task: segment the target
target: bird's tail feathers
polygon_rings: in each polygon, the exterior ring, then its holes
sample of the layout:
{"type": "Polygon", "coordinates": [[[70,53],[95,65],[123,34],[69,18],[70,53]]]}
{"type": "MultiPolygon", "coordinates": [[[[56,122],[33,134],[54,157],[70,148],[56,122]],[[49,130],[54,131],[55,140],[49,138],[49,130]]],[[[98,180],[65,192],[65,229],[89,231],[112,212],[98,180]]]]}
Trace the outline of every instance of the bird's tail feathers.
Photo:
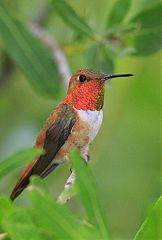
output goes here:
{"type": "Polygon", "coordinates": [[[15,186],[10,196],[10,198],[13,202],[15,199],[16,198],[17,198],[23,190],[27,187],[29,183],[29,179],[31,175],[33,166],[35,161],[33,161],[29,163],[26,167],[22,173],[15,186]]]}

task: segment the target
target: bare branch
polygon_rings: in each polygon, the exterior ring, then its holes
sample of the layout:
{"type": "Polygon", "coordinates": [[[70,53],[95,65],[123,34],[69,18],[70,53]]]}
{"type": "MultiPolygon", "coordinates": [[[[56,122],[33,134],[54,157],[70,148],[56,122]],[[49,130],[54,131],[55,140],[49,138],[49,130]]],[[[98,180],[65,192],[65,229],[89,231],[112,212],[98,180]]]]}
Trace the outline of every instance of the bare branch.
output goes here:
{"type": "Polygon", "coordinates": [[[0,240],[4,240],[7,239],[8,235],[7,233],[0,233],[0,240]]]}
{"type": "Polygon", "coordinates": [[[39,24],[34,23],[30,23],[29,26],[30,31],[38,38],[39,38],[46,47],[49,48],[52,54],[52,56],[53,60],[57,67],[60,75],[63,81],[66,88],[67,89],[70,77],[70,71],[68,63],[65,55],[61,48],[59,46],[57,42],[53,37],[49,36],[47,32],[41,28],[39,24]]]}
{"type": "Polygon", "coordinates": [[[74,169],[71,174],[67,180],[66,180],[63,192],[60,195],[57,200],[59,202],[57,203],[63,204],[70,200],[70,199],[75,193],[73,188],[76,176],[75,175],[74,169]]]}

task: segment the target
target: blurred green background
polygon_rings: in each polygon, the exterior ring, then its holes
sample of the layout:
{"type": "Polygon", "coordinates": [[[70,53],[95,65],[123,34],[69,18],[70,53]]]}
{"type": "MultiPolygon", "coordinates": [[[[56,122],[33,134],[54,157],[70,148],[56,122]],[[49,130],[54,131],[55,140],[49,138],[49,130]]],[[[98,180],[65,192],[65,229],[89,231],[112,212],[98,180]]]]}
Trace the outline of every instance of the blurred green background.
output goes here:
{"type": "MultiPolygon", "coordinates": [[[[7,10],[22,23],[27,26],[30,21],[39,21],[39,23],[51,37],[56,39],[61,49],[65,54],[71,72],[84,67],[93,67],[106,72],[125,73],[134,73],[135,77],[127,79],[116,79],[106,88],[104,110],[104,120],[100,132],[91,147],[91,160],[90,165],[94,174],[102,200],[113,239],[131,239],[145,218],[146,214],[160,195],[161,173],[160,150],[161,146],[160,139],[160,98],[161,56],[160,47],[144,53],[133,44],[136,31],[123,31],[118,35],[118,28],[113,27],[114,34],[108,36],[108,42],[104,43],[104,57],[100,55],[103,46],[97,46],[98,37],[106,36],[112,25],[120,25],[120,18],[118,23],[111,22],[113,8],[117,1],[95,0],[88,2],[84,0],[80,1],[71,0],[67,2],[72,8],[97,34],[96,38],[87,37],[85,33],[66,20],[70,16],[62,15],[56,1],[36,0],[31,1],[23,0],[5,0],[7,10]],[[98,51],[94,50],[96,46],[98,51]]],[[[42,95],[37,92],[24,72],[21,65],[15,59],[14,54],[10,56],[10,48],[17,48],[16,44],[11,47],[4,42],[3,30],[0,34],[0,151],[1,160],[23,148],[31,147],[34,142],[36,136],[49,114],[65,94],[65,88],[57,72],[50,76],[53,81],[57,81],[54,91],[54,98],[42,95]],[[56,95],[57,85],[61,92],[56,95]]],[[[69,173],[69,166],[63,165],[44,181],[54,198],[62,191],[65,180],[69,173]]],[[[125,13],[122,26],[128,26],[129,21],[147,6],[159,1],[138,0],[126,1],[129,7],[125,13]]],[[[0,184],[0,193],[9,194],[17,177],[22,169],[18,169],[4,179],[0,184]]],[[[68,203],[74,211],[82,211],[74,198],[68,203]]],[[[23,193],[17,201],[19,205],[27,203],[23,193]]],[[[139,40],[143,41],[143,45],[150,49],[149,38],[139,40]]],[[[119,13],[123,6],[120,2],[119,13]]],[[[71,21],[76,21],[74,16],[71,21]]],[[[37,80],[36,85],[41,84],[37,80]]],[[[64,10],[66,11],[66,4],[64,10]]],[[[156,42],[156,35],[154,41],[156,42]]]]}

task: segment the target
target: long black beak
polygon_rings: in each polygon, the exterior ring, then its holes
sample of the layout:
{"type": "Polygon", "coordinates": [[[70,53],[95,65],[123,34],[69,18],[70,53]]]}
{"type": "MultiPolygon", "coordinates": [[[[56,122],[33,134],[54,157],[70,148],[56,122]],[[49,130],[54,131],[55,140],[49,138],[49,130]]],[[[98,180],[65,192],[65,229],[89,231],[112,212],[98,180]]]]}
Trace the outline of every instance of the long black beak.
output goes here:
{"type": "Polygon", "coordinates": [[[132,74],[108,74],[110,75],[106,75],[104,78],[104,80],[106,80],[114,78],[122,77],[126,77],[135,76],[132,74]]]}

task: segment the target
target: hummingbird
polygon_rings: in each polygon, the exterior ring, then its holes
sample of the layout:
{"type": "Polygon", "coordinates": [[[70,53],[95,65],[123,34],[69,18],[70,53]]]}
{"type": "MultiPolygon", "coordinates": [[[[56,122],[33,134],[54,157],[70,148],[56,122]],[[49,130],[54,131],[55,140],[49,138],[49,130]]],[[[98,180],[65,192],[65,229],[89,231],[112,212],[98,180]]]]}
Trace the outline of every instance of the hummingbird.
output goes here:
{"type": "MultiPolygon", "coordinates": [[[[36,148],[44,149],[44,154],[31,161],[25,168],[18,180],[10,196],[12,201],[19,196],[22,191],[29,185],[31,175],[37,175],[43,178],[47,177],[51,172],[55,170],[57,166],[64,162],[69,162],[69,158],[68,154],[72,147],[78,149],[83,160],[87,163],[90,159],[89,154],[89,146],[95,138],[101,126],[103,118],[103,110],[105,86],[106,81],[114,78],[134,76],[131,74],[108,74],[88,68],[76,71],[71,77],[66,95],[63,99],[52,112],[37,137],[34,146],[36,148]]],[[[66,183],[69,184],[73,181],[66,183]]]]}

